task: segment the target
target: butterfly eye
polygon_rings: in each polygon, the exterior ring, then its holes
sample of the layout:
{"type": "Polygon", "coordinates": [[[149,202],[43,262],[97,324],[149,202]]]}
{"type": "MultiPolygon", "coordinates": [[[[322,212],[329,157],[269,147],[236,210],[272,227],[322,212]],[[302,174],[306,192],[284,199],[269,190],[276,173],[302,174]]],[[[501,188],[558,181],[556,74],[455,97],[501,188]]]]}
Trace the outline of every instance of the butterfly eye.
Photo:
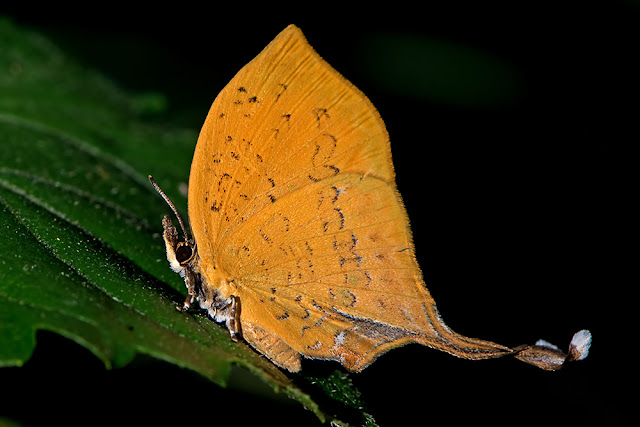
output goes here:
{"type": "Polygon", "coordinates": [[[190,261],[194,254],[194,248],[187,242],[179,242],[175,252],[177,261],[181,264],[185,264],[186,262],[190,261]]]}

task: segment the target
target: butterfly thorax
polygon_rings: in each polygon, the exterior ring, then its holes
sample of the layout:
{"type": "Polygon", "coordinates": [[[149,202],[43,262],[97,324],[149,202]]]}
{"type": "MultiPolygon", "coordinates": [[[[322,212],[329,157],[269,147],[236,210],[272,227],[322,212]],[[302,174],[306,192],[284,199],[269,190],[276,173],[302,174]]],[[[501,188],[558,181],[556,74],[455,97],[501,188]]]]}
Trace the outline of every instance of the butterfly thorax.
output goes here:
{"type": "Polygon", "coordinates": [[[202,309],[209,310],[211,315],[211,307],[218,310],[225,306],[229,305],[231,298],[237,294],[237,287],[234,281],[226,275],[211,262],[204,262],[197,254],[193,270],[198,277],[198,285],[196,286],[197,298],[202,309]]]}
{"type": "Polygon", "coordinates": [[[169,217],[165,216],[163,220],[163,237],[165,242],[167,258],[170,264],[171,269],[180,275],[184,279],[188,294],[183,306],[177,308],[185,312],[196,299],[201,308],[206,310],[211,318],[219,322],[226,322],[233,336],[237,331],[237,325],[236,302],[234,296],[234,286],[232,281],[227,279],[225,275],[214,267],[213,263],[203,262],[198,253],[196,244],[194,240],[179,241],[178,233],[169,217]]]}

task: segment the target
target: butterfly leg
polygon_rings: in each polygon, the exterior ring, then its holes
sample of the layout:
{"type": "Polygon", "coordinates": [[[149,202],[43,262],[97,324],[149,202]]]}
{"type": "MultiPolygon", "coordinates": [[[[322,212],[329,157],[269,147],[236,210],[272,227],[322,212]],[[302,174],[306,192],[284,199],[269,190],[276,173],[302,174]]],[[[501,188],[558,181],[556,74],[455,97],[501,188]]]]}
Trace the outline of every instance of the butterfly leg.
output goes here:
{"type": "Polygon", "coordinates": [[[230,298],[230,303],[228,307],[228,317],[226,321],[226,325],[230,333],[231,338],[234,342],[238,341],[237,336],[239,332],[239,320],[238,316],[239,312],[237,308],[238,307],[237,300],[236,296],[232,295],[230,298]]]}
{"type": "Polygon", "coordinates": [[[176,305],[176,309],[181,312],[185,312],[189,310],[190,306],[195,300],[195,296],[193,295],[188,295],[185,300],[182,306],[178,305],[177,307],[176,305]]]}
{"type": "Polygon", "coordinates": [[[238,341],[237,336],[240,332],[239,315],[239,306],[237,296],[232,295],[228,298],[221,298],[216,296],[212,302],[202,305],[202,299],[200,299],[202,308],[206,308],[208,310],[209,316],[217,322],[224,322],[230,334],[230,336],[233,341],[238,341]]]}
{"type": "Polygon", "coordinates": [[[186,287],[188,291],[188,295],[185,300],[182,306],[177,306],[176,308],[178,311],[185,312],[189,310],[191,304],[197,299],[196,290],[195,278],[193,272],[185,268],[185,274],[184,278],[186,287]]]}

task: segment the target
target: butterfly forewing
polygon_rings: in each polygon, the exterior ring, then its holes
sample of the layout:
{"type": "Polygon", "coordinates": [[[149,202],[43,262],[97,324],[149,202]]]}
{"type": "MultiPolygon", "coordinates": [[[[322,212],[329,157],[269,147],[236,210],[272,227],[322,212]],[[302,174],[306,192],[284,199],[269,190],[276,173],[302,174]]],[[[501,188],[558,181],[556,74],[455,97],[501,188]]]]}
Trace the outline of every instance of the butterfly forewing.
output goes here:
{"type": "Polygon", "coordinates": [[[210,261],[237,285],[244,319],[264,327],[300,352],[333,358],[328,349],[333,346],[336,335],[339,342],[348,343],[347,337],[339,334],[355,327],[348,316],[363,318],[378,316],[377,321],[400,325],[407,320],[397,315],[415,310],[411,305],[418,298],[416,272],[406,216],[394,184],[387,133],[378,114],[365,96],[335,71],[313,51],[297,28],[291,27],[278,36],[267,48],[236,75],[215,100],[200,135],[192,166],[189,200],[191,224],[201,259],[210,261]],[[379,319],[381,310],[389,314],[388,319],[379,319]]]}

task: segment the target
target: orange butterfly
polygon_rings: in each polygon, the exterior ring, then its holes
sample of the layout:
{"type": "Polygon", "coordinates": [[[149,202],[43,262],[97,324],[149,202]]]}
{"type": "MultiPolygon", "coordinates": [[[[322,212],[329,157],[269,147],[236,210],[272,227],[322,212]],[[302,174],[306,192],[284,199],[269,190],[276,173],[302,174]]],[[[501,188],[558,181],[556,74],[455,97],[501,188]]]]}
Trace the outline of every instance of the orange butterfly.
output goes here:
{"type": "MultiPolygon", "coordinates": [[[[547,342],[510,348],[495,343],[459,335],[445,325],[424,282],[415,257],[407,215],[395,185],[389,141],[383,121],[370,101],[314,51],[298,28],[290,25],[230,81],[213,103],[200,134],[193,159],[189,184],[189,219],[194,238],[190,240],[176,211],[185,238],[183,242],[168,216],[163,219],[167,257],[173,270],[183,276],[189,294],[181,309],[186,310],[196,300],[217,322],[225,322],[233,338],[238,334],[277,365],[293,372],[301,369],[301,357],[338,361],[350,371],[360,371],[389,349],[415,342],[468,359],[485,359],[510,355],[545,369],[558,369],[565,361],[585,358],[592,338],[587,330],[575,334],[568,356],[547,342]]],[[[173,205],[150,177],[152,183],[173,209],[173,205]]]]}

